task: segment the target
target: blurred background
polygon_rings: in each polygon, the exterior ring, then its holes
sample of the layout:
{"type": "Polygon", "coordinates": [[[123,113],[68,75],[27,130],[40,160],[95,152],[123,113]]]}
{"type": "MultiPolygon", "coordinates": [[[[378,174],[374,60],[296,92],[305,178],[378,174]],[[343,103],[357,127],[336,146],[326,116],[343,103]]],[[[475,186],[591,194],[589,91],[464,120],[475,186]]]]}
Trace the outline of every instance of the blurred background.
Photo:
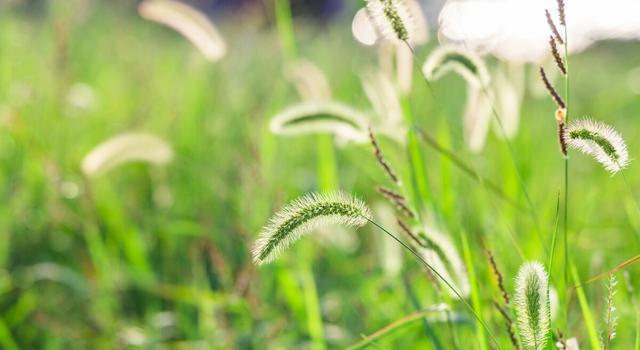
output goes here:
{"type": "MultiPolygon", "coordinates": [[[[0,0],[0,349],[342,349],[402,317],[446,301],[453,305],[453,322],[440,311],[395,330],[377,345],[389,349],[479,349],[472,317],[455,301],[446,298],[420,267],[371,227],[356,231],[334,228],[302,240],[276,263],[259,269],[251,263],[250,248],[259,230],[282,204],[309,191],[340,188],[358,195],[373,207],[378,219],[396,229],[393,210],[374,189],[385,181],[368,144],[324,135],[274,135],[268,124],[273,116],[304,99],[299,84],[326,85],[330,98],[367,113],[375,107],[361,80],[388,64],[384,46],[366,46],[354,38],[354,16],[365,2],[333,0],[291,0],[293,37],[288,37],[282,8],[270,0],[185,0],[201,17],[177,11],[197,23],[194,28],[133,0],[0,0]],[[300,78],[295,78],[299,61],[308,63],[300,78]],[[210,40],[197,41],[204,31],[210,40]]],[[[515,274],[522,261],[547,258],[531,219],[480,186],[446,158],[424,144],[430,195],[427,201],[436,225],[462,250],[462,235],[468,240],[477,283],[484,315],[507,349],[502,321],[491,305],[499,294],[482,248],[493,249],[511,291],[515,274]]],[[[640,224],[631,194],[637,193],[640,175],[634,163],[626,173],[630,188],[585,157],[575,156],[572,249],[580,275],[586,278],[612,268],[640,252],[640,224]]],[[[545,243],[553,235],[563,172],[555,137],[554,108],[538,80],[537,63],[509,61],[487,48],[485,57],[492,71],[520,84],[511,141],[519,171],[537,209],[545,243]]],[[[634,41],[603,40],[571,58],[575,114],[593,116],[617,126],[627,141],[633,159],[640,147],[637,141],[640,106],[640,45],[634,41]]],[[[415,65],[411,90],[404,96],[415,113],[416,123],[511,197],[525,204],[518,177],[502,137],[488,121],[480,145],[470,146],[462,115],[469,112],[465,80],[450,75],[434,83],[439,103],[435,104],[415,65]]],[[[618,347],[629,350],[635,342],[636,309],[633,289],[625,289],[620,275],[618,347]]],[[[444,1],[421,1],[420,6],[430,32],[430,40],[415,49],[419,65],[439,45],[438,18],[444,1]]],[[[404,146],[388,134],[379,140],[390,162],[403,174],[408,168],[404,146]]],[[[580,306],[575,298],[569,303],[568,331],[589,348],[580,306]]],[[[603,312],[606,290],[599,281],[586,290],[596,320],[603,312]]],[[[631,286],[637,286],[640,272],[632,266],[625,273],[631,286]]],[[[551,68],[549,56],[540,61],[551,68]]]]}

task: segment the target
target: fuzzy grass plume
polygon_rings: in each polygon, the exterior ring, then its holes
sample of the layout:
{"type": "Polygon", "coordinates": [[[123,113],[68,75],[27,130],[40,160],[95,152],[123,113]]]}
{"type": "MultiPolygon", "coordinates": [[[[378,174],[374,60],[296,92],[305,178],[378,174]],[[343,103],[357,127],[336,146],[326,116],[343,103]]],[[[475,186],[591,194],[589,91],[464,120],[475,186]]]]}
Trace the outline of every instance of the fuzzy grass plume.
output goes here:
{"type": "Polygon", "coordinates": [[[547,342],[550,325],[548,294],[548,277],[542,264],[535,262],[527,262],[520,269],[516,279],[516,288],[514,300],[517,319],[518,330],[524,349],[531,350],[539,350],[544,349],[547,342]]]}
{"type": "Polygon", "coordinates": [[[625,168],[629,162],[629,158],[626,144],[620,134],[612,127],[606,124],[588,119],[581,119],[573,122],[568,125],[564,133],[564,138],[567,145],[593,157],[606,168],[605,169],[614,174],[625,168]]]}
{"type": "Polygon", "coordinates": [[[254,263],[260,265],[272,262],[278,257],[280,253],[290,246],[304,234],[308,233],[320,227],[332,224],[339,224],[352,227],[360,227],[366,224],[371,217],[370,210],[364,202],[350,195],[340,192],[324,194],[313,193],[305,195],[284,207],[272,217],[270,221],[262,230],[252,249],[254,263]]]}
{"type": "Polygon", "coordinates": [[[425,77],[429,80],[436,80],[448,73],[452,71],[461,75],[469,84],[479,88],[485,86],[489,83],[490,77],[487,67],[480,57],[471,51],[455,45],[445,45],[438,48],[432,52],[423,66],[422,71],[425,77]]]}
{"type": "Polygon", "coordinates": [[[139,7],[139,12],[141,16],[149,20],[163,24],[177,31],[190,41],[193,45],[197,47],[208,60],[213,61],[217,61],[225,55],[227,50],[225,42],[213,24],[206,15],[194,8],[181,2],[172,0],[144,0],[139,7]]]}
{"type": "Polygon", "coordinates": [[[364,114],[346,105],[337,102],[327,101],[307,101],[289,107],[284,110],[272,118],[270,122],[270,129],[274,134],[283,135],[298,135],[318,133],[331,133],[346,140],[362,143],[368,141],[367,118],[364,114]]]}
{"type": "Polygon", "coordinates": [[[408,42],[411,37],[411,28],[413,22],[408,8],[403,0],[366,0],[366,11],[371,21],[382,36],[391,41],[403,41],[408,42]]]}
{"type": "Polygon", "coordinates": [[[143,162],[155,165],[164,165],[169,163],[173,159],[174,153],[172,147],[165,141],[154,135],[141,132],[125,132],[112,137],[92,149],[84,158],[81,165],[82,170],[85,175],[89,177],[95,177],[105,173],[112,169],[129,162],[143,162]]]}

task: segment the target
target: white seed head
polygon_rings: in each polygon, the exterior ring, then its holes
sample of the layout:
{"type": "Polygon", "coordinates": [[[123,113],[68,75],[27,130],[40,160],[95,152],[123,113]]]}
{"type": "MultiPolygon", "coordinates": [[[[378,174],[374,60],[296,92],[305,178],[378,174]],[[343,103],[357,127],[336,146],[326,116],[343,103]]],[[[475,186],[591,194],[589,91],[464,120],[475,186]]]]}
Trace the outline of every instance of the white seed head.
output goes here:
{"type": "Polygon", "coordinates": [[[181,2],[172,0],[144,0],[139,7],[139,12],[141,16],[149,20],[163,24],[173,29],[181,34],[195,46],[199,49],[206,58],[211,61],[217,61],[225,55],[226,51],[226,43],[208,17],[201,12],[190,6],[181,2]]]}
{"type": "Polygon", "coordinates": [[[307,101],[289,107],[272,118],[270,122],[270,129],[274,134],[283,135],[298,135],[318,133],[331,133],[343,139],[359,143],[368,142],[367,121],[366,115],[346,105],[337,102],[329,101],[307,101]]]}
{"type": "Polygon", "coordinates": [[[287,67],[287,77],[294,85],[298,93],[304,100],[311,101],[326,101],[330,100],[332,95],[330,85],[326,75],[319,67],[310,61],[304,60],[298,60],[289,67],[287,67]]]}
{"type": "Polygon", "coordinates": [[[140,161],[156,165],[163,165],[169,163],[173,158],[173,149],[168,143],[156,136],[150,134],[137,132],[127,132],[115,136],[98,145],[85,156],[82,162],[81,167],[84,174],[90,177],[94,177],[104,173],[124,163],[135,161],[140,161]]]}
{"type": "Polygon", "coordinates": [[[477,87],[488,86],[490,79],[487,67],[481,58],[471,51],[456,45],[443,45],[432,52],[423,66],[422,71],[425,77],[429,80],[437,80],[447,73],[452,71],[459,74],[470,84],[477,87]]]}
{"type": "Polygon", "coordinates": [[[366,0],[366,7],[367,13],[371,21],[380,34],[386,39],[390,41],[411,41],[414,24],[408,8],[403,0],[366,0]]]}
{"type": "Polygon", "coordinates": [[[564,136],[565,141],[569,146],[595,158],[600,163],[610,172],[614,174],[623,169],[629,164],[629,157],[627,147],[621,135],[612,127],[606,124],[588,119],[582,119],[571,122],[565,131],[564,136]]]}
{"type": "Polygon", "coordinates": [[[370,210],[364,202],[350,195],[340,192],[325,194],[312,193],[304,196],[287,205],[274,215],[266,226],[262,230],[252,249],[254,263],[259,265],[269,263],[276,259],[280,253],[290,246],[303,235],[326,225],[337,224],[352,227],[360,227],[366,224],[371,217],[370,210]]]}
{"type": "Polygon", "coordinates": [[[484,148],[491,120],[491,102],[480,88],[470,85],[467,88],[466,104],[463,118],[464,134],[465,143],[470,151],[474,153],[479,153],[484,148]]]}
{"type": "Polygon", "coordinates": [[[546,344],[550,327],[548,288],[548,277],[542,264],[535,262],[527,262],[520,269],[516,279],[515,303],[518,331],[525,349],[530,350],[540,350],[544,349],[546,344]]]}

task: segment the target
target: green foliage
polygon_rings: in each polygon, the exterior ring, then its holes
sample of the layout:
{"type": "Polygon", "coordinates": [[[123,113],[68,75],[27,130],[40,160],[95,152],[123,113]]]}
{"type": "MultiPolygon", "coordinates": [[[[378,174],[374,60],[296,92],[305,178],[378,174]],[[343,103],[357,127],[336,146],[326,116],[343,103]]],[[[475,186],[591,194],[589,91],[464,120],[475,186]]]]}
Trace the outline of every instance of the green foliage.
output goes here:
{"type": "MultiPolygon", "coordinates": [[[[368,336],[364,346],[392,349],[477,348],[484,334],[467,309],[425,274],[426,269],[404,256],[404,269],[395,276],[384,272],[372,236],[381,234],[369,225],[356,231],[333,226],[308,236],[273,264],[257,269],[252,262],[250,248],[265,221],[288,199],[320,189],[315,167],[320,157],[317,139],[303,136],[278,137],[269,130],[270,117],[301,101],[287,79],[275,28],[231,20],[215,22],[227,45],[227,56],[213,64],[180,35],[167,28],[140,18],[129,1],[102,2],[66,10],[71,1],[57,0],[42,6],[12,8],[0,3],[0,347],[8,349],[115,349],[134,348],[178,349],[347,348],[368,336]],[[142,163],[124,163],[90,180],[83,175],[81,161],[98,144],[126,131],[154,134],[172,147],[173,161],[160,167],[142,163]],[[412,302],[403,280],[410,286],[417,303],[412,302]]],[[[503,322],[490,301],[499,297],[480,247],[487,241],[500,262],[506,281],[512,281],[524,259],[548,261],[524,202],[518,179],[502,141],[491,134],[482,154],[466,153],[460,117],[464,110],[464,84],[449,75],[432,82],[439,109],[415,70],[413,89],[402,101],[412,126],[424,129],[478,175],[471,177],[423,141],[417,128],[408,128],[409,142],[402,145],[380,133],[379,143],[405,186],[417,189],[406,198],[426,221],[451,233],[465,232],[464,240],[448,233],[448,238],[473,269],[472,304],[504,349],[511,347],[503,322]],[[488,179],[520,207],[499,199],[483,179],[488,179]]],[[[568,329],[583,347],[597,344],[598,328],[592,312],[603,310],[602,291],[598,283],[586,284],[571,293],[574,284],[607,270],[639,252],[634,211],[621,210],[619,203],[631,201],[623,181],[572,154],[570,262],[577,268],[568,286],[558,277],[549,282],[561,295],[561,311],[552,322],[553,329],[568,329]]],[[[572,87],[572,115],[594,115],[624,133],[631,159],[637,154],[638,98],[629,87],[640,50],[636,44],[603,44],[571,60],[572,72],[585,72],[572,87]]],[[[554,123],[542,120],[555,109],[528,88],[521,114],[521,129],[512,141],[523,181],[537,210],[544,244],[551,246],[563,160],[558,156],[554,123]]],[[[312,58],[329,76],[333,99],[364,112],[368,105],[358,76],[377,59],[373,50],[360,47],[345,34],[351,22],[341,19],[322,29],[296,18],[296,46],[288,55],[312,58]]],[[[340,187],[370,204],[383,200],[374,187],[389,184],[366,143],[340,143],[330,139],[340,187]]],[[[619,332],[612,347],[633,348],[638,336],[636,295],[616,299],[619,332]]],[[[559,276],[567,263],[556,253],[550,276],[559,276]]],[[[624,174],[634,187],[640,175],[632,163],[624,174]]],[[[419,47],[416,54],[420,63],[432,52],[432,47],[419,47]]],[[[640,281],[638,266],[625,267],[631,281],[640,281]]],[[[557,253],[565,247],[557,240],[557,253]]]]}

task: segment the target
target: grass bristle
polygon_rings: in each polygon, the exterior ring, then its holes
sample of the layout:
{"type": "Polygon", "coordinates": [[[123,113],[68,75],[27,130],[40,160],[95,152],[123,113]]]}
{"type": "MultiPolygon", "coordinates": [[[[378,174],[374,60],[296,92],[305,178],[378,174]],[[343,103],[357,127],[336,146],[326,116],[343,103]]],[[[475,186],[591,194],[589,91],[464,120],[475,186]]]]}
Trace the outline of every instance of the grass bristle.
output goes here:
{"type": "Polygon", "coordinates": [[[304,196],[287,205],[272,217],[268,225],[263,228],[252,250],[254,263],[259,265],[269,263],[276,259],[278,255],[303,235],[320,227],[332,224],[339,224],[352,227],[360,227],[366,224],[371,217],[370,210],[365,203],[354,197],[341,192],[337,192],[330,194],[323,194],[313,193],[304,196]]]}

